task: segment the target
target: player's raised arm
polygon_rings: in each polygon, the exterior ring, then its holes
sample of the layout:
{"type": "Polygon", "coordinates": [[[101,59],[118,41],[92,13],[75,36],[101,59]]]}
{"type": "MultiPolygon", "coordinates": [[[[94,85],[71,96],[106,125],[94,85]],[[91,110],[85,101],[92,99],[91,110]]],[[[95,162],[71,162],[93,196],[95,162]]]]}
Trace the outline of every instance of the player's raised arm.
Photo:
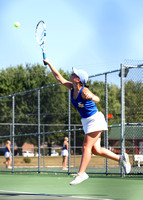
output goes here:
{"type": "Polygon", "coordinates": [[[73,87],[73,86],[72,82],[69,81],[64,78],[54,67],[49,61],[50,60],[46,59],[42,61],[45,63],[43,64],[47,64],[50,68],[53,74],[56,79],[57,80],[62,84],[70,89],[74,88],[73,87]]]}

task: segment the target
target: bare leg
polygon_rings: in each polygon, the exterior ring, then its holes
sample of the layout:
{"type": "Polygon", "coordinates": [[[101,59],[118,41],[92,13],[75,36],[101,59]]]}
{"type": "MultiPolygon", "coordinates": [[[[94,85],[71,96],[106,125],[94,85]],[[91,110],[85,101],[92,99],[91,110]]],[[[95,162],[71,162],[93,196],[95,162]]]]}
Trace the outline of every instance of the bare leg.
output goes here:
{"type": "Polygon", "coordinates": [[[101,156],[112,159],[112,160],[119,161],[120,157],[120,156],[107,149],[103,147],[102,148],[100,144],[101,142],[101,136],[97,141],[92,148],[92,153],[96,155],[100,155],[101,156]]]}
{"type": "MultiPolygon", "coordinates": [[[[98,155],[112,159],[116,161],[119,161],[120,157],[121,156],[117,155],[111,151],[102,147],[101,146],[101,135],[102,131],[97,131],[99,132],[95,132],[87,134],[85,136],[83,144],[83,152],[80,167],[79,172],[75,178],[71,183],[70,181],[70,185],[75,185],[80,183],[88,179],[88,175],[85,173],[84,173],[86,169],[91,158],[91,151],[96,155],[98,155]]],[[[131,168],[130,163],[127,166],[127,162],[128,158],[126,158],[125,160],[124,158],[125,165],[124,163],[124,168],[127,174],[128,173],[129,173],[131,168]]]]}
{"type": "Polygon", "coordinates": [[[67,160],[68,156],[63,156],[63,159],[62,166],[64,170],[67,166],[67,160]]]}
{"type": "Polygon", "coordinates": [[[83,151],[82,158],[80,166],[79,173],[84,173],[86,169],[91,158],[91,150],[93,154],[102,156],[108,158],[113,159],[111,160],[119,161],[120,157],[120,156],[105,148],[101,147],[101,135],[102,131],[100,131],[91,133],[85,135],[83,146],[83,151]]]}
{"type": "Polygon", "coordinates": [[[6,158],[6,162],[5,163],[7,169],[8,165],[9,158],[6,158]]]}
{"type": "Polygon", "coordinates": [[[12,157],[9,157],[8,167],[10,167],[12,162],[12,157]]]}
{"type": "Polygon", "coordinates": [[[101,136],[101,132],[103,131],[98,131],[96,132],[90,133],[85,135],[84,141],[83,144],[83,151],[82,158],[80,166],[79,173],[84,173],[86,169],[91,158],[91,151],[93,146],[101,136]]]}
{"type": "Polygon", "coordinates": [[[65,167],[66,169],[67,165],[68,156],[65,156],[65,167]]]}
{"type": "Polygon", "coordinates": [[[65,168],[65,156],[63,156],[62,167],[65,168]]]}

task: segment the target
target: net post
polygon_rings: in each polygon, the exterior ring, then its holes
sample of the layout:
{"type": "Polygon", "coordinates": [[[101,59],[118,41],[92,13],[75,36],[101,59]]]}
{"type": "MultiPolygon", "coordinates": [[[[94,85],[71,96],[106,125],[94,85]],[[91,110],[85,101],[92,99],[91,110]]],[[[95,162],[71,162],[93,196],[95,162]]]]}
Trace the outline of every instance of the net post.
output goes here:
{"type": "Polygon", "coordinates": [[[37,93],[38,97],[38,173],[40,173],[40,90],[39,88],[37,93]]]}
{"type": "MultiPolygon", "coordinates": [[[[125,75],[125,69],[123,64],[120,65],[121,69],[121,154],[122,156],[125,151],[125,79],[124,81],[125,75]]],[[[123,167],[121,167],[121,177],[124,177],[123,167]]]]}
{"type": "MultiPolygon", "coordinates": [[[[107,73],[105,73],[105,116],[107,124],[108,126],[108,93],[107,78],[107,73]]],[[[105,133],[105,142],[106,140],[105,144],[107,150],[108,148],[108,130],[106,130],[105,133]]],[[[106,175],[108,175],[108,158],[106,158],[106,175]]]]}

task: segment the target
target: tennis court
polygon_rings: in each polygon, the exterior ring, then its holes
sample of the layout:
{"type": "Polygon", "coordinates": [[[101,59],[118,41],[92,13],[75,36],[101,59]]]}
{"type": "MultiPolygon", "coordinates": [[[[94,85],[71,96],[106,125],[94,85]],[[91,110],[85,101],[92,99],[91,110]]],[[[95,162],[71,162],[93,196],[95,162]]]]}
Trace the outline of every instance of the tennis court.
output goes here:
{"type": "Polygon", "coordinates": [[[32,174],[0,174],[0,199],[5,200],[24,200],[31,199],[38,200],[42,199],[47,200],[45,199],[58,200],[70,200],[74,199],[75,200],[83,199],[108,200],[106,199],[113,200],[141,200],[143,197],[143,189],[142,191],[143,186],[142,177],[131,177],[121,178],[118,176],[108,176],[90,175],[90,178],[86,181],[78,185],[72,186],[69,185],[69,182],[73,179],[73,175],[59,174],[38,174],[34,173],[32,174]]]}

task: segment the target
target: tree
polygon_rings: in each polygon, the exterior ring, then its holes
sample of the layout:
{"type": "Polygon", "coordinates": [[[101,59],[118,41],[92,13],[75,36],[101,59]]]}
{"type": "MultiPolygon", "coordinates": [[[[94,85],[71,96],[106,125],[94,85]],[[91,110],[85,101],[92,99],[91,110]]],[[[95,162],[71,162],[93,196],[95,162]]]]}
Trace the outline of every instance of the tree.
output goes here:
{"type": "Polygon", "coordinates": [[[143,120],[143,103],[142,99],[143,93],[143,87],[141,82],[134,82],[131,80],[130,80],[126,83],[125,88],[125,110],[126,122],[142,122],[143,120]]]}
{"type": "MultiPolygon", "coordinates": [[[[0,76],[0,96],[3,96],[46,86],[49,86],[58,83],[55,79],[51,71],[47,71],[46,67],[38,64],[34,65],[27,64],[25,68],[22,65],[18,65],[17,67],[12,67],[1,71],[0,76]]],[[[68,123],[68,89],[61,85],[56,85],[58,86],[53,86],[40,90],[40,124],[50,124],[50,126],[45,126],[45,132],[53,131],[66,130],[68,123]],[[63,126],[54,126],[51,124],[63,124],[63,126]]],[[[33,124],[38,124],[38,101],[37,90],[26,93],[20,94],[15,96],[15,123],[19,123],[32,124],[31,126],[15,126],[15,134],[18,135],[26,133],[37,133],[38,127],[33,124]]],[[[125,94],[126,106],[126,122],[142,122],[142,94],[143,92],[142,83],[138,82],[128,81],[125,86],[126,96],[125,94]]],[[[113,114],[113,118],[109,120],[109,124],[116,123],[120,123],[121,107],[120,98],[121,100],[121,92],[120,88],[116,85],[108,84],[108,113],[113,114]]],[[[100,101],[97,105],[98,109],[105,114],[105,82],[89,81],[89,86],[91,91],[96,95],[100,97],[100,101]]],[[[12,123],[12,97],[8,97],[0,100],[0,123],[12,123]]],[[[64,132],[65,133],[48,134],[44,136],[48,143],[54,142],[57,144],[62,145],[64,137],[69,134],[64,132]]],[[[30,136],[26,137],[16,137],[15,140],[18,146],[22,146],[25,141],[32,141],[33,144],[37,145],[37,136],[30,136]]],[[[71,124],[81,124],[80,116],[76,109],[71,105],[71,124]]],[[[10,131],[10,126],[0,126],[0,135],[8,135],[10,131]]],[[[77,145],[81,145],[83,141],[83,137],[84,135],[83,131],[78,131],[76,135],[77,135],[77,145]]],[[[65,72],[60,69],[60,73],[68,80],[70,76],[69,72],[65,72]]],[[[41,132],[43,132],[43,126],[41,126],[41,132]]],[[[71,139],[73,145],[73,136],[71,139]]]]}

